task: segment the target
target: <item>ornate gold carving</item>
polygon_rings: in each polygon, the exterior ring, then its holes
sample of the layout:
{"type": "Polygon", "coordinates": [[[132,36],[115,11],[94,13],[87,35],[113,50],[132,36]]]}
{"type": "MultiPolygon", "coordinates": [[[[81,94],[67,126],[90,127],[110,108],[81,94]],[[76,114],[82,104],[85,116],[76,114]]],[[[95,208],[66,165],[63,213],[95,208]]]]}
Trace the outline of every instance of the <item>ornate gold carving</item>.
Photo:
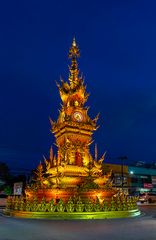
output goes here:
{"type": "Polygon", "coordinates": [[[83,185],[85,181],[92,179],[92,184],[90,185],[86,182],[85,186],[103,187],[104,184],[108,183],[110,175],[103,175],[102,170],[102,165],[106,152],[98,161],[97,150],[97,146],[95,149],[95,159],[93,159],[90,153],[89,148],[92,142],[92,133],[97,129],[96,124],[99,117],[99,113],[93,120],[88,116],[89,107],[85,107],[84,105],[89,95],[86,90],[82,76],[79,76],[79,73],[77,60],[80,56],[80,52],[75,40],[75,38],[69,51],[69,57],[71,60],[71,65],[69,68],[69,82],[65,82],[61,78],[60,84],[56,83],[59,90],[60,96],[62,101],[62,105],[59,111],[59,116],[57,121],[52,121],[50,118],[51,130],[54,134],[56,139],[57,152],[57,156],[54,156],[52,147],[50,148],[49,159],[44,158],[45,167],[44,168],[40,165],[37,172],[38,176],[41,180],[41,184],[53,188],[64,188],[75,187],[83,185]],[[45,169],[45,175],[42,175],[44,169],[45,169]]]}

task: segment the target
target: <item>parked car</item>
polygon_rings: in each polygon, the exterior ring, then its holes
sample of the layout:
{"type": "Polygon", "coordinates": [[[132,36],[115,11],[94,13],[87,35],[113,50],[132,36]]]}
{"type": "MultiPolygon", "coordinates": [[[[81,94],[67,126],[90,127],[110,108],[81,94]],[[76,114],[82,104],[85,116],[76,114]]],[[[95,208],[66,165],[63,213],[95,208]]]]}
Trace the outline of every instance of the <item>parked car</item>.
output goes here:
{"type": "Polygon", "coordinates": [[[140,194],[139,199],[139,200],[141,203],[148,202],[149,203],[156,202],[156,193],[142,193],[144,194],[140,194]]]}

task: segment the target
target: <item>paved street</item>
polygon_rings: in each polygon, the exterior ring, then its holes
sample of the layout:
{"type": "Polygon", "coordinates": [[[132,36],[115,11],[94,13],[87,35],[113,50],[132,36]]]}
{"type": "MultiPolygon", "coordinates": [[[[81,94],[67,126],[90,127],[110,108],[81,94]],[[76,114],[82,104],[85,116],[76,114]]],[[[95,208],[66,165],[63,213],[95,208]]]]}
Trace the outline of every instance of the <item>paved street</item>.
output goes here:
{"type": "Polygon", "coordinates": [[[105,239],[106,240],[145,240],[149,239],[152,240],[156,240],[156,206],[140,206],[140,208],[144,213],[140,216],[135,218],[123,219],[96,220],[78,221],[59,221],[43,220],[21,219],[17,219],[8,217],[0,216],[0,240],[84,240],[97,240],[97,239],[101,240],[105,239]]]}

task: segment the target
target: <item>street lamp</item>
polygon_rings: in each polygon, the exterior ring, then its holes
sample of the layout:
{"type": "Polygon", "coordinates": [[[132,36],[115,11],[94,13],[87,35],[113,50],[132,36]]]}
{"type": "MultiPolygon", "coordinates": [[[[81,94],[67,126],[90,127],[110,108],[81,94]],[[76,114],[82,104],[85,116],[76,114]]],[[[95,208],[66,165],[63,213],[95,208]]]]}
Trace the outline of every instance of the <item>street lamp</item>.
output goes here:
{"type": "Polygon", "coordinates": [[[127,160],[129,158],[126,156],[121,156],[117,158],[121,160],[121,186],[123,192],[124,180],[123,167],[124,160],[127,160]]]}

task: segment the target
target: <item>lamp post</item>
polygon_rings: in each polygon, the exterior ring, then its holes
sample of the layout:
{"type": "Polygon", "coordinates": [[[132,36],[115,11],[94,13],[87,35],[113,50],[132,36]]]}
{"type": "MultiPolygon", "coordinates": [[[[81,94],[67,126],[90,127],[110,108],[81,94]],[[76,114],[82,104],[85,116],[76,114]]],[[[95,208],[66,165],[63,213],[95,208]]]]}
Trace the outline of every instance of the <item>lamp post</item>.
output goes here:
{"type": "Polygon", "coordinates": [[[129,181],[130,185],[129,183],[130,187],[129,190],[132,195],[134,191],[132,184],[131,185],[132,181],[132,180],[134,173],[135,172],[131,170],[129,173],[129,181]]]}
{"type": "Polygon", "coordinates": [[[121,156],[117,158],[121,160],[121,186],[123,192],[124,180],[123,167],[124,160],[127,160],[129,158],[126,156],[121,156]]]}

